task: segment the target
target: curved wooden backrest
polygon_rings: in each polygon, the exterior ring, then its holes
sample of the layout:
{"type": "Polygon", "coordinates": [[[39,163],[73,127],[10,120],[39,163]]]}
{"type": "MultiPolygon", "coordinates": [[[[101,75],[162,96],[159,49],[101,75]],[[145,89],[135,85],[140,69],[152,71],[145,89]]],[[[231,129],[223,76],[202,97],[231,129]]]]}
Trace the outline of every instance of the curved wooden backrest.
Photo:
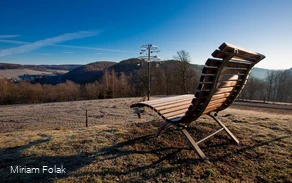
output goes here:
{"type": "Polygon", "coordinates": [[[223,43],[219,48],[212,53],[213,58],[208,59],[206,62],[206,66],[203,68],[199,86],[198,87],[191,105],[189,106],[188,110],[181,120],[181,123],[188,124],[195,120],[203,114],[207,114],[211,112],[218,112],[225,109],[230,106],[240,93],[244,87],[249,76],[251,70],[253,66],[261,60],[265,58],[265,56],[261,54],[247,50],[227,43],[223,43]]]}

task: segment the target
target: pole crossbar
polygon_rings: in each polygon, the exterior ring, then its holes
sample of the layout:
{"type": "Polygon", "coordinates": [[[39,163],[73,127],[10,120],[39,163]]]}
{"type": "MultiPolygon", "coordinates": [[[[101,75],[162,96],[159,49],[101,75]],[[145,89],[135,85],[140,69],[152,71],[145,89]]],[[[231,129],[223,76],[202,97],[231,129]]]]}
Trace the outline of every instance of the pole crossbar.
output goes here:
{"type": "Polygon", "coordinates": [[[152,44],[147,44],[149,45],[143,45],[141,46],[141,50],[140,54],[141,54],[147,51],[147,56],[143,56],[139,58],[147,58],[148,66],[148,71],[147,78],[148,76],[148,81],[147,98],[149,102],[150,99],[151,82],[150,69],[150,63],[151,59],[160,59],[155,55],[156,56],[151,56],[151,53],[157,53],[161,50],[157,50],[159,49],[159,47],[152,44]]]}

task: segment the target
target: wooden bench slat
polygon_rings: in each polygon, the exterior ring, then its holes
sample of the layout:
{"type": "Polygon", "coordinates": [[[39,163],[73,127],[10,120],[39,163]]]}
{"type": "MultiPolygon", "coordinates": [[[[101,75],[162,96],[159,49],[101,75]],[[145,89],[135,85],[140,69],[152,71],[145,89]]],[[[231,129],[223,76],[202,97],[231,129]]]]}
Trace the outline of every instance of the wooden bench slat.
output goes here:
{"type": "Polygon", "coordinates": [[[224,69],[223,67],[222,74],[223,74],[240,75],[238,74],[245,75],[247,70],[237,69],[230,69],[225,67],[224,69]]]}
{"type": "Polygon", "coordinates": [[[248,68],[236,67],[226,67],[223,69],[232,70],[240,70],[244,71],[248,70],[248,68]]]}
{"type": "MultiPolygon", "coordinates": [[[[231,59],[236,59],[241,61],[244,62],[248,62],[252,64],[255,64],[257,60],[257,58],[250,57],[245,55],[236,55],[231,59]]],[[[215,50],[212,54],[213,57],[216,58],[220,58],[222,59],[229,55],[231,53],[227,52],[218,50],[215,50]]]]}
{"type": "Polygon", "coordinates": [[[168,119],[168,118],[176,116],[178,116],[182,115],[183,116],[186,112],[188,110],[184,109],[181,109],[183,110],[176,111],[169,113],[168,113],[164,115],[163,116],[168,119]]]}
{"type": "Polygon", "coordinates": [[[250,57],[248,58],[253,58],[257,60],[260,58],[265,58],[265,56],[256,52],[251,51],[234,45],[227,43],[222,43],[219,47],[220,50],[223,51],[230,52],[234,50],[234,49],[238,50],[238,55],[243,56],[250,57]]]}
{"type": "Polygon", "coordinates": [[[220,94],[229,92],[233,90],[235,88],[231,87],[226,87],[228,88],[220,88],[216,89],[216,91],[212,94],[220,94]]]}
{"type": "Polygon", "coordinates": [[[227,93],[216,94],[212,96],[211,100],[217,100],[215,99],[225,98],[229,97],[231,93],[229,92],[227,93]]]}
{"type": "Polygon", "coordinates": [[[157,103],[151,105],[156,108],[159,107],[172,104],[177,103],[188,101],[191,101],[195,96],[193,95],[185,98],[183,98],[174,100],[164,101],[160,103],[157,103]]]}
{"type": "Polygon", "coordinates": [[[190,105],[191,104],[190,100],[185,100],[187,101],[183,101],[178,103],[173,103],[165,105],[160,106],[155,108],[157,111],[161,111],[166,109],[175,107],[180,106],[187,104],[190,105]]]}
{"type": "Polygon", "coordinates": [[[228,75],[220,75],[219,77],[219,81],[226,81],[233,80],[237,80],[241,77],[240,76],[236,75],[230,75],[232,76],[228,75]]]}
{"type": "MultiPolygon", "coordinates": [[[[191,96],[191,95],[180,95],[182,96],[168,97],[167,97],[159,99],[153,100],[143,102],[139,102],[141,103],[151,105],[159,104],[165,102],[175,101],[187,98],[191,98],[191,96]]],[[[194,95],[192,95],[192,97],[194,97],[194,95]]]]}
{"type": "Polygon", "coordinates": [[[238,60],[231,60],[224,66],[228,67],[241,68],[250,68],[251,66],[251,64],[247,62],[241,62],[238,60]]]}
{"type": "Polygon", "coordinates": [[[203,114],[207,114],[211,112],[218,111],[219,111],[221,107],[225,105],[224,102],[221,106],[217,106],[209,107],[209,108],[204,110],[203,114]]]}
{"type": "Polygon", "coordinates": [[[210,109],[216,110],[218,108],[224,104],[223,102],[217,102],[219,103],[215,103],[211,105],[208,105],[205,110],[208,111],[210,109]]]}
{"type": "Polygon", "coordinates": [[[214,80],[214,76],[201,76],[200,78],[200,82],[209,82],[214,80]]]}
{"type": "Polygon", "coordinates": [[[190,100],[188,104],[180,105],[179,106],[166,109],[160,110],[159,113],[163,115],[177,111],[182,110],[182,109],[186,112],[188,108],[191,104],[190,100]]]}
{"type": "Polygon", "coordinates": [[[204,65],[211,66],[215,66],[219,67],[223,62],[222,60],[211,58],[209,58],[206,62],[206,64],[204,65]]]}
{"type": "Polygon", "coordinates": [[[218,103],[224,103],[225,102],[227,98],[221,98],[217,99],[211,100],[210,101],[208,105],[209,106],[211,106],[218,103]]]}
{"type": "Polygon", "coordinates": [[[208,67],[204,67],[202,71],[202,74],[213,74],[217,72],[218,70],[218,68],[208,67]]]}
{"type": "Polygon", "coordinates": [[[221,81],[223,82],[218,82],[216,86],[217,88],[228,87],[232,87],[237,85],[239,83],[236,81],[221,81]]]}

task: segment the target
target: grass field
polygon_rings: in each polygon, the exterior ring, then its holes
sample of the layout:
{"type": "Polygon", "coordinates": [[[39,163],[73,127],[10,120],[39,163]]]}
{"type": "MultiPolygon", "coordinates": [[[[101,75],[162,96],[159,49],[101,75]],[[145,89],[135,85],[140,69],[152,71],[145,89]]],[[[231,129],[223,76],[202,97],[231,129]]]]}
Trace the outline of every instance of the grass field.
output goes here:
{"type": "MultiPolygon", "coordinates": [[[[98,100],[72,102],[26,105],[0,106],[0,181],[9,182],[292,182],[292,110],[282,111],[262,108],[242,107],[234,106],[220,113],[219,117],[240,140],[240,145],[235,145],[229,137],[223,132],[200,144],[201,148],[209,159],[209,163],[202,162],[191,148],[181,133],[174,128],[167,129],[156,140],[152,135],[163,121],[154,113],[147,109],[140,120],[133,111],[129,108],[130,104],[140,100],[136,98],[122,99],[98,100]],[[11,173],[11,167],[19,166],[29,168],[40,168],[44,166],[53,167],[53,165],[66,167],[66,173],[61,174],[53,173],[37,173],[31,174],[11,173]],[[89,127],[85,128],[85,109],[88,110],[89,127]]],[[[195,139],[205,136],[219,126],[206,116],[202,116],[197,122],[193,123],[189,130],[195,139]]]]}

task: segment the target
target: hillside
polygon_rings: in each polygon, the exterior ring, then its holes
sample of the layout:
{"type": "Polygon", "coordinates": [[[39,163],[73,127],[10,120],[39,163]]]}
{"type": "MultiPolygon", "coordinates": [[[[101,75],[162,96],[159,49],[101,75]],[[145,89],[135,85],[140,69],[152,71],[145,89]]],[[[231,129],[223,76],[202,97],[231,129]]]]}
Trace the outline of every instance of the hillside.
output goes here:
{"type": "MultiPolygon", "coordinates": [[[[122,61],[118,63],[114,62],[97,62],[91,63],[75,69],[71,71],[64,75],[63,76],[63,80],[70,80],[74,82],[82,84],[87,83],[89,83],[100,80],[102,77],[104,69],[113,70],[117,73],[118,76],[122,72],[129,76],[130,74],[135,75],[139,70],[143,68],[147,68],[147,62],[143,60],[135,58],[131,58],[122,61]]],[[[177,61],[173,60],[167,60],[165,61],[155,61],[151,62],[151,68],[153,69],[158,67],[165,71],[166,71],[170,68],[176,66],[173,64],[177,61]]],[[[203,66],[191,64],[192,68],[193,68],[200,71],[203,66]]]]}
{"type": "Polygon", "coordinates": [[[2,63],[0,63],[0,70],[9,69],[23,69],[24,67],[22,65],[18,64],[2,63]]]}
{"type": "Polygon", "coordinates": [[[110,68],[109,66],[109,70],[110,70],[114,69],[116,73],[120,73],[123,72],[128,75],[134,71],[137,70],[139,70],[143,64],[143,63],[147,63],[145,61],[135,58],[129,58],[131,59],[124,60],[111,66],[110,68]]]}
{"type": "Polygon", "coordinates": [[[261,79],[264,79],[265,78],[268,71],[271,71],[268,69],[266,69],[254,67],[251,72],[251,76],[261,79]]]}
{"type": "Polygon", "coordinates": [[[77,64],[70,64],[66,65],[25,65],[22,67],[29,68],[36,70],[63,70],[70,71],[83,65],[77,64]]]}
{"type": "MultiPolygon", "coordinates": [[[[118,75],[122,72],[127,75],[134,74],[143,67],[142,66],[147,64],[147,62],[136,58],[130,58],[119,62],[101,61],[92,63],[85,65],[76,65],[72,64],[62,65],[24,65],[18,64],[0,63],[0,73],[1,77],[12,78],[19,78],[24,75],[40,75],[44,74],[49,75],[55,74],[53,73],[64,74],[61,78],[56,78],[62,82],[63,81],[70,80],[80,84],[89,83],[96,81],[101,79],[104,69],[114,70],[118,75]],[[66,71],[70,71],[67,74],[66,71]]],[[[170,69],[176,61],[174,60],[167,60],[161,61],[151,62],[151,68],[159,67],[166,71],[170,69]]],[[[266,77],[266,73],[272,70],[261,68],[256,67],[252,69],[251,76],[261,79],[263,79],[266,77]]],[[[192,67],[200,72],[205,65],[191,64],[192,67]]],[[[289,69],[292,73],[292,68],[289,69]]],[[[44,83],[51,82],[48,81],[44,83]]]]}
{"type": "Polygon", "coordinates": [[[115,64],[116,64],[116,62],[102,61],[100,62],[96,62],[92,63],[76,68],[71,71],[67,73],[62,76],[63,80],[70,80],[76,83],[81,83],[81,84],[85,83],[89,83],[93,82],[98,79],[102,77],[103,70],[112,66],[115,64]]]}
{"type": "Polygon", "coordinates": [[[54,70],[61,70],[70,71],[83,65],[78,64],[74,64],[60,65],[23,65],[19,64],[5,63],[0,63],[0,70],[11,69],[25,69],[23,68],[30,69],[39,71],[54,70]]]}
{"type": "MultiPolygon", "coordinates": [[[[80,84],[93,82],[101,79],[102,75],[104,69],[107,68],[110,70],[114,70],[118,74],[122,72],[126,74],[126,75],[135,74],[138,70],[142,68],[142,66],[147,64],[147,62],[136,58],[131,58],[122,61],[118,63],[114,62],[97,62],[91,63],[75,69],[67,73],[68,74],[63,75],[63,79],[65,80],[67,79],[75,82],[80,84]]],[[[157,61],[151,62],[151,68],[154,68],[159,66],[161,69],[166,71],[170,68],[174,66],[175,60],[166,60],[164,61],[157,61]]],[[[258,68],[253,68],[251,75],[254,77],[262,79],[265,78],[266,74],[269,70],[268,69],[258,68]]],[[[191,67],[199,71],[199,74],[204,66],[205,65],[192,64],[191,63],[191,67]]]]}

